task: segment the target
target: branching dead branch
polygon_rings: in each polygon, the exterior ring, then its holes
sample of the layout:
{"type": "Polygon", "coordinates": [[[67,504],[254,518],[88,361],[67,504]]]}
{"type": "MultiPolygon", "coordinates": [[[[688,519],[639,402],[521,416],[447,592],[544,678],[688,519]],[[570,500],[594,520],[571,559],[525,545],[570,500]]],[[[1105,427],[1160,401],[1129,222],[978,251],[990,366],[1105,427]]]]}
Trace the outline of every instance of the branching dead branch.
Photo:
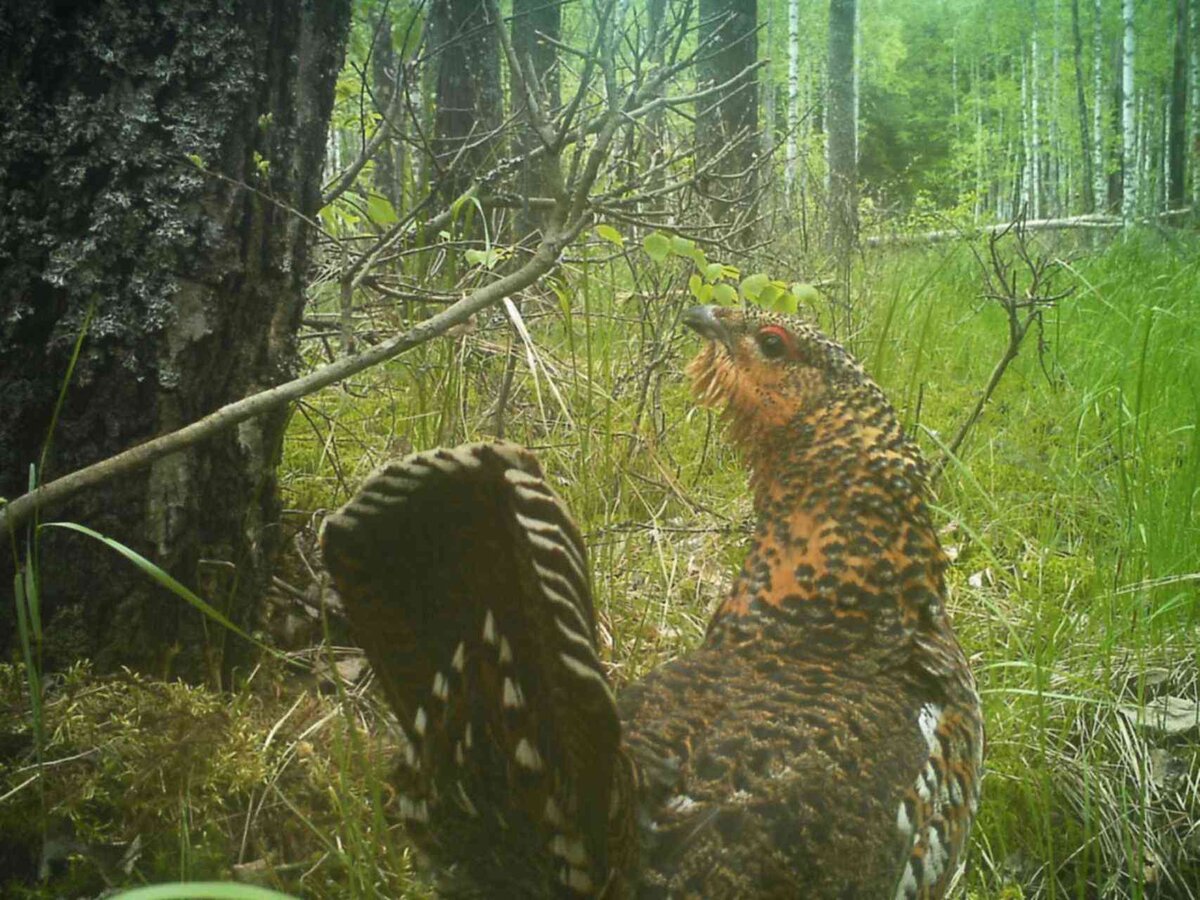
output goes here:
{"type": "Polygon", "coordinates": [[[1030,236],[1022,216],[1002,230],[989,235],[987,261],[973,248],[984,282],[983,297],[998,304],[1005,311],[1008,327],[1008,340],[1004,351],[991,373],[975,404],[931,470],[931,482],[938,479],[951,459],[955,457],[1001,381],[1008,367],[1016,358],[1031,327],[1037,329],[1039,356],[1044,371],[1044,313],[1074,292],[1074,286],[1062,291],[1053,290],[1053,280],[1062,267],[1060,262],[1039,253],[1031,247],[1030,236]]]}

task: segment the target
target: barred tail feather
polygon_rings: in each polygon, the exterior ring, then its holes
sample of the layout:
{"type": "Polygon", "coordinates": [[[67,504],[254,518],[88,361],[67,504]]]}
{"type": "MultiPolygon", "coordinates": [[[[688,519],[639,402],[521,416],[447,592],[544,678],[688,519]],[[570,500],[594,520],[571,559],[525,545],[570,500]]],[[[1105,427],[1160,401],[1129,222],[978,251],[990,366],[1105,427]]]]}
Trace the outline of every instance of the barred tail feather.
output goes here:
{"type": "Polygon", "coordinates": [[[613,697],[599,660],[585,546],[564,505],[547,486],[534,456],[518,446],[498,441],[418,454],[382,467],[365,482],[356,497],[326,521],[322,539],[325,560],[359,639],[408,738],[398,775],[398,810],[413,838],[449,876],[444,891],[469,895],[589,896],[599,894],[609,879],[608,834],[622,828],[609,820],[627,805],[614,796],[620,729],[613,697]]]}

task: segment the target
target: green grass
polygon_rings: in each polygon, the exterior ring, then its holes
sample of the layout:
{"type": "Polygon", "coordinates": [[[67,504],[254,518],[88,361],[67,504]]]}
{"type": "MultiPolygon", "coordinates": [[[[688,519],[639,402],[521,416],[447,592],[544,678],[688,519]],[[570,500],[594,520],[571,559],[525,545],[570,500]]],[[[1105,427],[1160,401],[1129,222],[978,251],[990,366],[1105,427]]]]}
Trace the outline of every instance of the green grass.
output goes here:
{"type": "MultiPolygon", "coordinates": [[[[1046,317],[1042,355],[1033,334],[938,486],[934,506],[943,541],[957,557],[951,575],[953,617],[978,677],[987,719],[989,772],[964,886],[972,897],[1186,897],[1200,894],[1200,767],[1196,732],[1166,742],[1122,714],[1164,694],[1195,702],[1200,634],[1200,526],[1196,511],[1200,474],[1200,244],[1145,233],[1089,254],[1041,238],[1043,250],[1070,260],[1057,285],[1077,291],[1046,317]]],[[[303,511],[336,506],[380,461],[409,450],[493,436],[496,399],[509,352],[517,353],[505,433],[534,448],[588,537],[604,655],[619,685],[695,645],[744,552],[750,512],[743,472],[709,413],[694,408],[680,372],[696,345],[675,323],[688,301],[681,269],[612,261],[568,267],[553,289],[524,296],[520,308],[534,344],[527,350],[494,310],[457,337],[433,343],[307,401],[293,418],[281,478],[288,507],[303,511]]],[[[322,697],[286,678],[274,663],[234,698],[189,777],[152,787],[155,759],[139,755],[83,775],[70,763],[46,771],[47,804],[55,813],[124,841],[153,825],[155,860],[136,869],[146,878],[200,877],[220,877],[236,859],[265,858],[273,868],[272,886],[316,897],[398,896],[415,890],[405,849],[384,817],[389,734],[376,704],[343,691],[322,697]],[[102,791],[100,806],[70,802],[71,792],[102,791]]],[[[978,266],[964,245],[869,253],[855,274],[856,350],[932,459],[968,411],[1005,345],[1004,315],[981,297],[978,266]]],[[[89,716],[123,722],[151,699],[144,684],[118,690],[86,679],[51,687],[44,709],[48,759],[108,746],[139,733],[93,725],[81,733],[76,692],[98,691],[89,716]]],[[[2,770],[0,796],[22,776],[2,770]]],[[[399,315],[379,319],[380,330],[404,327],[399,315]]],[[[187,701],[209,708],[203,692],[187,701]]]]}

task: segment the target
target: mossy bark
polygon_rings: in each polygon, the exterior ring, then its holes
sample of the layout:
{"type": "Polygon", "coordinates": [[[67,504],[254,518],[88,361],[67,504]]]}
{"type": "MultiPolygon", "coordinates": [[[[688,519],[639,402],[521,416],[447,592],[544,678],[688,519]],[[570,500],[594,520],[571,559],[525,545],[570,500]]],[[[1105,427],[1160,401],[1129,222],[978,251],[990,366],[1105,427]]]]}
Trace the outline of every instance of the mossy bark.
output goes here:
{"type": "MultiPolygon", "coordinates": [[[[0,22],[0,120],[0,440],[0,496],[19,496],[50,440],[39,478],[47,481],[194,420],[231,401],[291,377],[311,247],[309,218],[318,210],[325,135],[349,17],[349,0],[183,0],[169,4],[100,0],[81,4],[14,4],[0,22]],[[53,434],[49,426],[76,338],[91,319],[53,434]]],[[[275,479],[286,413],[243,426],[54,511],[54,518],[81,522],[134,548],[195,589],[244,628],[251,628],[274,553],[279,509],[275,479]]],[[[155,673],[226,679],[247,648],[109,550],[77,534],[43,531],[35,564],[40,577],[48,667],[91,656],[102,669],[124,664],[155,673]]],[[[11,614],[0,615],[0,642],[10,654],[15,639],[11,614]]],[[[8,597],[14,559],[8,552],[0,563],[0,595],[8,597]]]]}

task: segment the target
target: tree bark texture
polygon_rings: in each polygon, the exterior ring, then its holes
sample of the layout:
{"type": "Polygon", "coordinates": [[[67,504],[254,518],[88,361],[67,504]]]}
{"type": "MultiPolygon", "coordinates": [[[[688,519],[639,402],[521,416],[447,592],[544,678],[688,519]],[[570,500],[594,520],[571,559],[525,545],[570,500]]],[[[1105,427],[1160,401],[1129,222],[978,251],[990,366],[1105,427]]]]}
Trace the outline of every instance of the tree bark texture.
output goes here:
{"type": "Polygon", "coordinates": [[[1186,204],[1185,166],[1187,151],[1188,23],[1189,19],[1188,0],[1175,0],[1172,79],[1168,107],[1168,176],[1167,207],[1171,209],[1181,208],[1186,204]]]}
{"type": "MultiPolygon", "coordinates": [[[[235,399],[292,376],[309,259],[309,227],[301,217],[317,213],[325,135],[349,17],[349,2],[180,0],[170,5],[98,0],[83,4],[11,4],[0,23],[0,44],[7,75],[0,94],[0,372],[0,495],[12,497],[26,489],[30,464],[39,462],[76,338],[91,319],[40,476],[45,481],[184,425],[235,399]]],[[[242,628],[252,628],[277,541],[276,477],[286,413],[257,420],[79,499],[55,516],[86,524],[140,552],[201,594],[242,628]]],[[[124,664],[160,674],[223,678],[248,649],[103,546],[74,534],[53,532],[42,536],[38,556],[47,667],[91,656],[103,670],[124,664]]],[[[0,616],[0,643],[8,655],[14,640],[12,615],[0,616]]],[[[13,559],[8,553],[0,564],[0,595],[9,596],[13,559]]]]}
{"type": "Polygon", "coordinates": [[[1135,54],[1134,0],[1122,0],[1123,37],[1121,59],[1122,111],[1122,199],[1121,208],[1123,221],[1130,222],[1137,210],[1138,194],[1138,173],[1136,151],[1137,133],[1136,98],[1134,92],[1135,54]]]}
{"type": "Polygon", "coordinates": [[[500,77],[500,53],[498,37],[487,4],[479,0],[433,0],[431,10],[432,51],[437,54],[436,109],[434,127],[434,149],[443,198],[450,202],[466,189],[472,177],[500,151],[496,134],[501,124],[505,106],[503,86],[500,77]]]}
{"type": "MultiPolygon", "coordinates": [[[[513,0],[512,41],[513,49],[526,75],[531,75],[537,84],[531,86],[543,109],[550,115],[560,106],[560,80],[557,62],[557,51],[552,41],[559,39],[561,28],[561,7],[558,0],[513,0]]],[[[552,173],[555,168],[554,162],[548,155],[521,166],[517,190],[522,198],[553,196],[552,173]]],[[[540,225],[540,216],[532,209],[526,207],[517,211],[515,218],[515,236],[517,240],[527,239],[540,225]]],[[[540,142],[535,130],[526,124],[517,128],[517,153],[522,156],[533,150],[540,142]]],[[[517,80],[513,76],[511,92],[514,113],[523,117],[529,115],[523,93],[516,88],[517,80]]]]}
{"type": "Polygon", "coordinates": [[[828,55],[827,139],[830,187],[829,208],[829,226],[830,248],[839,259],[847,259],[857,237],[857,183],[854,114],[854,32],[856,0],[830,0],[828,55]]]}
{"type": "Polygon", "coordinates": [[[1094,86],[1092,130],[1093,138],[1093,193],[1095,197],[1096,211],[1111,208],[1111,204],[1107,202],[1108,184],[1104,162],[1103,101],[1103,55],[1102,5],[1101,0],[1094,0],[1093,13],[1093,68],[1094,86]]]}
{"type": "Polygon", "coordinates": [[[1189,64],[1189,104],[1190,112],[1189,139],[1190,149],[1191,195],[1193,207],[1193,217],[1200,222],[1200,0],[1190,0],[1189,7],[1190,33],[1189,64]]]}
{"type": "Polygon", "coordinates": [[[1093,169],[1093,158],[1090,125],[1086,98],[1082,48],[1082,34],[1080,23],[1079,0],[1072,0],[1071,12],[1072,20],[1073,54],[1077,108],[1083,172],[1081,184],[1083,203],[1086,212],[1096,212],[1095,179],[1093,169]]]}
{"type": "MultiPolygon", "coordinates": [[[[744,80],[700,102],[698,112],[697,155],[702,166],[722,155],[711,176],[702,179],[701,188],[708,198],[713,219],[726,222],[731,216],[738,199],[753,196],[754,172],[759,148],[758,131],[758,97],[757,80],[744,80]]],[[[699,0],[699,39],[709,47],[701,53],[698,73],[702,88],[725,84],[757,63],[757,3],[753,0],[699,0]]],[[[738,236],[741,243],[749,243],[751,235],[744,233],[738,236]]]]}
{"type": "MultiPolygon", "coordinates": [[[[401,63],[393,45],[393,22],[391,10],[385,7],[371,15],[373,42],[370,55],[372,92],[375,108],[382,115],[388,114],[397,90],[403,90],[405,85],[398,71],[401,63]]],[[[398,211],[404,206],[403,175],[404,142],[390,134],[375,151],[374,187],[398,211]]],[[[382,121],[378,127],[385,128],[389,123],[382,121]]]]}
{"type": "Polygon", "coordinates": [[[798,138],[800,115],[799,62],[800,58],[800,15],[799,0],[788,0],[788,48],[787,105],[786,116],[787,132],[785,174],[786,194],[790,202],[793,198],[797,177],[798,138]]]}

